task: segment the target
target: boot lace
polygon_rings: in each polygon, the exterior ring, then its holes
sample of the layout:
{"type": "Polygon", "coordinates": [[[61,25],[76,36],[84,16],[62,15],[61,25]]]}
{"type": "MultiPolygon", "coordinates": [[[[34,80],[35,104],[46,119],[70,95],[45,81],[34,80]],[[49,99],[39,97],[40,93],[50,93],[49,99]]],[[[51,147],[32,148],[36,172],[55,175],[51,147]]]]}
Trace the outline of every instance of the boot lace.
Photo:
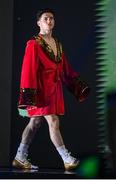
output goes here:
{"type": "Polygon", "coordinates": [[[75,162],[77,159],[72,156],[71,157],[71,152],[67,152],[69,151],[67,150],[66,149],[65,156],[68,162],[75,162]]]}
{"type": "Polygon", "coordinates": [[[26,158],[29,156],[28,155],[28,153],[24,153],[24,162],[26,163],[30,163],[31,160],[26,158]]]}

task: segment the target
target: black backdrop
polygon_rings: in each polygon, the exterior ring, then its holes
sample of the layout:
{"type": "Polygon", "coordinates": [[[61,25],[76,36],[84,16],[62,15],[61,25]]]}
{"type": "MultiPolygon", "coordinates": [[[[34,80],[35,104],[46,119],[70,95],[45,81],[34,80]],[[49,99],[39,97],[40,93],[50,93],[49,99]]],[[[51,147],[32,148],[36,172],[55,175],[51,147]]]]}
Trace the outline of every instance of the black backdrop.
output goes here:
{"type": "MultiPolygon", "coordinates": [[[[56,22],[55,35],[59,38],[63,45],[68,59],[71,64],[75,70],[79,72],[82,77],[90,84],[91,88],[91,93],[88,99],[83,103],[79,104],[73,96],[64,88],[65,105],[66,111],[65,116],[60,117],[61,127],[61,131],[67,148],[71,151],[73,155],[78,156],[89,155],[97,153],[97,130],[96,109],[95,86],[95,60],[94,56],[95,46],[94,23],[94,6],[95,0],[91,0],[87,1],[83,0],[73,1],[50,1],[45,0],[37,1],[29,0],[31,1],[14,0],[13,29],[13,46],[12,53],[13,51],[12,62],[12,92],[11,113],[11,117],[10,121],[11,125],[6,128],[11,130],[11,135],[7,137],[9,141],[10,145],[10,158],[11,162],[14,157],[19,144],[22,132],[29,120],[28,118],[19,117],[17,109],[17,105],[19,90],[20,75],[21,67],[26,41],[36,33],[37,33],[36,18],[36,13],[39,9],[48,7],[49,8],[53,8],[56,12],[56,22]]],[[[62,162],[59,156],[49,138],[48,127],[46,122],[43,123],[34,140],[30,149],[30,156],[33,161],[38,164],[42,167],[55,167],[57,168],[62,166],[62,162]]],[[[4,108],[4,114],[6,111],[4,108]]]]}
{"type": "Polygon", "coordinates": [[[13,27],[13,0],[1,0],[0,3],[0,23],[1,21],[0,30],[0,74],[0,101],[1,99],[0,108],[0,114],[1,118],[0,129],[0,166],[6,166],[9,164],[10,146],[10,142],[11,122],[11,100],[12,102],[11,95],[11,91],[12,71],[12,47],[13,43],[12,41],[13,33],[12,35],[13,27]]]}

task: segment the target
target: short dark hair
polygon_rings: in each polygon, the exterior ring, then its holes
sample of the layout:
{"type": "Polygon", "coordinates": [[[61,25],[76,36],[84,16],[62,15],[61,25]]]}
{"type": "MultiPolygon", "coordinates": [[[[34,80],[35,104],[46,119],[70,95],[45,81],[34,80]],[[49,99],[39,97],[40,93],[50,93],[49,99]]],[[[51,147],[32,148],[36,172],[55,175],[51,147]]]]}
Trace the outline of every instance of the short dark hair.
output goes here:
{"type": "Polygon", "coordinates": [[[52,13],[54,17],[55,15],[55,14],[54,10],[48,8],[46,9],[42,9],[38,11],[36,15],[37,21],[39,20],[43,13],[52,13]]]}

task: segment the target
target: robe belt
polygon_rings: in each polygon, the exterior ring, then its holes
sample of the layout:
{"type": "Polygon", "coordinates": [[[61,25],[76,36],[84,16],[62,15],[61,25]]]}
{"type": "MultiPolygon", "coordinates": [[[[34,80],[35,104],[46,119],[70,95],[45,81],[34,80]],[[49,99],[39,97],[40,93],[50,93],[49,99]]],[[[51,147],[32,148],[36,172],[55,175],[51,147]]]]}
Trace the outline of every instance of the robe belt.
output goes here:
{"type": "Polygon", "coordinates": [[[59,69],[57,69],[55,74],[54,81],[55,82],[56,82],[60,80],[60,73],[59,69]]]}

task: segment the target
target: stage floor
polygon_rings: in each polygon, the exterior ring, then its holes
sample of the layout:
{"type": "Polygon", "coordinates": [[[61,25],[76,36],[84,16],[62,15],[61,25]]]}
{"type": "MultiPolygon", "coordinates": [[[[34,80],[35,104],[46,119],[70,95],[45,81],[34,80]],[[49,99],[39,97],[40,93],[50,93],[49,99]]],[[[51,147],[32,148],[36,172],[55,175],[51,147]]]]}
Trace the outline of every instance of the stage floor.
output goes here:
{"type": "Polygon", "coordinates": [[[70,179],[77,179],[82,177],[76,172],[74,171],[65,171],[62,169],[47,169],[31,170],[21,170],[9,168],[0,168],[0,180],[1,178],[16,179],[24,178],[29,179],[50,179],[59,178],[57,179],[61,178],[66,179],[72,178],[70,179]]]}
{"type": "Polygon", "coordinates": [[[101,173],[95,174],[84,174],[80,173],[77,171],[65,171],[62,169],[47,169],[31,170],[21,170],[9,168],[0,168],[0,179],[97,179],[102,178],[100,179],[105,178],[116,178],[116,173],[105,173],[103,170],[101,173]]]}

